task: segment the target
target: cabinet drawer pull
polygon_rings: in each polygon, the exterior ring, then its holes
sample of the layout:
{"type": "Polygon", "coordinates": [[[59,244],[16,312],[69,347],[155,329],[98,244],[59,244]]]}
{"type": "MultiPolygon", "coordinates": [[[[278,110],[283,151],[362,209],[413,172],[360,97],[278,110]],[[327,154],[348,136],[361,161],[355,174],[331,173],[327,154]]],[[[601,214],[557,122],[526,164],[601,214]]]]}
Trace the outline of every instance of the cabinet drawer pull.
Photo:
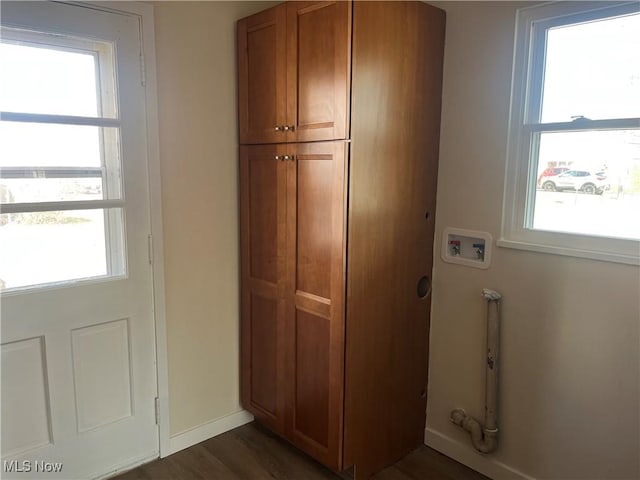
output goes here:
{"type": "Polygon", "coordinates": [[[293,132],[295,130],[295,126],[291,125],[292,126],[286,125],[281,128],[285,131],[289,131],[293,132]]]}
{"type": "Polygon", "coordinates": [[[276,160],[283,160],[284,158],[280,155],[275,155],[274,158],[276,160]]]}
{"type": "Polygon", "coordinates": [[[284,131],[284,128],[286,127],[280,126],[275,126],[275,131],[284,131]]]}

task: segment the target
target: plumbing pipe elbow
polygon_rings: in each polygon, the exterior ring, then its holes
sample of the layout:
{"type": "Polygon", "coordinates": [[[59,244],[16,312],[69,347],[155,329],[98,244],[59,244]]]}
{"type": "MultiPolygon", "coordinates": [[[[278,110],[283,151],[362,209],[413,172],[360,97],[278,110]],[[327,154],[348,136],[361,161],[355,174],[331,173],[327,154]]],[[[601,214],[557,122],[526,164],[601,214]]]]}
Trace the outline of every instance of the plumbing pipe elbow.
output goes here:
{"type": "Polygon", "coordinates": [[[464,409],[456,409],[451,412],[450,417],[451,422],[459,426],[462,426],[463,421],[467,418],[467,415],[464,409]]]}
{"type": "Polygon", "coordinates": [[[502,296],[501,294],[494,290],[489,289],[487,288],[483,288],[482,291],[482,295],[486,301],[497,301],[501,300],[502,296]]]}
{"type": "Polygon", "coordinates": [[[485,454],[494,452],[497,448],[498,443],[497,440],[498,429],[491,430],[485,428],[481,433],[480,437],[474,437],[472,434],[472,443],[475,449],[480,452],[485,454]]]}
{"type": "Polygon", "coordinates": [[[467,415],[465,411],[461,409],[456,409],[451,412],[450,420],[455,424],[461,427],[465,430],[470,433],[472,444],[476,450],[482,453],[491,453],[497,449],[497,439],[498,429],[483,429],[480,423],[472,417],[467,415]]]}

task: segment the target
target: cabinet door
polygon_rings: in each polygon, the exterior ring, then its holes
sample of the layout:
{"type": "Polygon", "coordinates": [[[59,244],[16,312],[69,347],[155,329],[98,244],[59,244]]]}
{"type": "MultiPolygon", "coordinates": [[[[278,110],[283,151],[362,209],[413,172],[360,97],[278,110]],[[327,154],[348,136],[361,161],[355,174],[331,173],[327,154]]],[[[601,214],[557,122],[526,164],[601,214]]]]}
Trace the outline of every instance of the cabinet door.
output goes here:
{"type": "Polygon", "coordinates": [[[277,143],[286,141],[286,133],[282,128],[285,124],[286,102],[286,8],[283,4],[238,21],[238,75],[239,135],[241,144],[277,143]]]}
{"type": "Polygon", "coordinates": [[[242,256],[241,275],[242,304],[241,309],[242,389],[241,395],[243,406],[259,420],[284,435],[285,393],[285,312],[284,297],[285,289],[286,207],[286,165],[278,157],[282,146],[267,145],[263,146],[241,146],[240,151],[241,201],[241,252],[242,256]]]}
{"type": "Polygon", "coordinates": [[[287,142],[293,142],[344,139],[348,137],[348,122],[350,77],[351,25],[351,2],[308,1],[306,2],[287,2],[287,125],[295,128],[287,132],[287,142]]]}
{"type": "Polygon", "coordinates": [[[288,352],[287,436],[298,446],[326,465],[337,470],[341,469],[344,368],[345,211],[346,205],[345,180],[347,146],[346,142],[329,142],[292,145],[295,159],[287,163],[287,280],[286,293],[288,352]]]}

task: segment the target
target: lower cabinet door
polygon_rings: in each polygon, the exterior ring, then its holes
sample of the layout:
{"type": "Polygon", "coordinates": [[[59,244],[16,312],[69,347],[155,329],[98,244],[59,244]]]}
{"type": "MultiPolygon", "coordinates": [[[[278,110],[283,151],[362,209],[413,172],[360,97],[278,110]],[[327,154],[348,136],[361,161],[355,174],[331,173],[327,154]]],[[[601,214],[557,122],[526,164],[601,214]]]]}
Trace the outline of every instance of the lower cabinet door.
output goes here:
{"type": "Polygon", "coordinates": [[[287,168],[287,235],[286,263],[287,275],[286,299],[287,345],[287,384],[288,388],[287,431],[289,438],[302,449],[331,468],[338,470],[342,468],[343,400],[344,370],[344,316],[346,193],[346,173],[348,144],[344,142],[320,142],[291,145],[290,158],[287,168]]]}
{"type": "Polygon", "coordinates": [[[241,373],[241,395],[243,406],[255,416],[260,422],[281,434],[285,434],[285,403],[286,385],[285,356],[288,336],[285,331],[285,259],[286,237],[285,219],[286,211],[286,165],[282,160],[282,146],[269,145],[265,146],[240,146],[241,208],[241,373]]]}

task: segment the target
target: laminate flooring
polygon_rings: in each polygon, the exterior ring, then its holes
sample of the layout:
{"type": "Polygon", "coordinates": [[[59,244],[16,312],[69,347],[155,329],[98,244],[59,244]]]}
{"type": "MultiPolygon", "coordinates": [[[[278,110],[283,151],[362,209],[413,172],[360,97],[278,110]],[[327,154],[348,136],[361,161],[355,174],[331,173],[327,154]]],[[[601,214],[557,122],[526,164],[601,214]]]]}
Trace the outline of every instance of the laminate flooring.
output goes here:
{"type": "MultiPolygon", "coordinates": [[[[254,423],[250,423],[210,439],[167,457],[146,464],[113,478],[112,480],[218,480],[346,480],[352,478],[347,474],[337,475],[264,428],[254,423]]],[[[423,445],[395,464],[377,474],[373,480],[488,480],[486,477],[423,445]]]]}

